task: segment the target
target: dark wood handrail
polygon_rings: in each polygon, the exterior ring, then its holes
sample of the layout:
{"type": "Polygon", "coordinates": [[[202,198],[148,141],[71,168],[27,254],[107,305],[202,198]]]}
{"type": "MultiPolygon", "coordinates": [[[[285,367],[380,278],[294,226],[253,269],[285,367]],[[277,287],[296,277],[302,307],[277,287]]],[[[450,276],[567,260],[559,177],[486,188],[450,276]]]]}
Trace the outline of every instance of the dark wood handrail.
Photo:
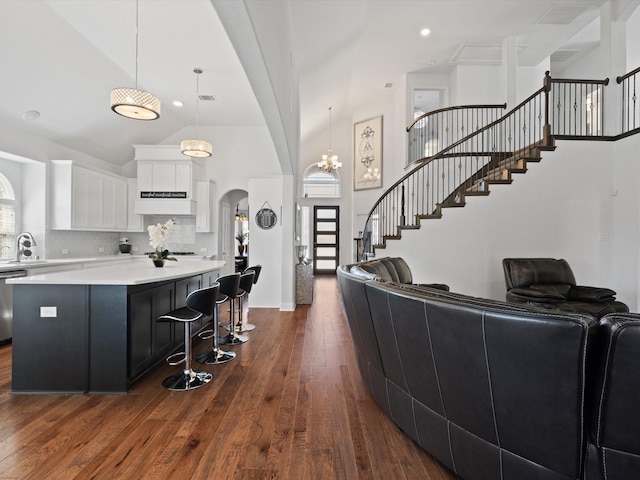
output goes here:
{"type": "Polygon", "coordinates": [[[567,79],[562,79],[552,78],[549,80],[553,83],[560,83],[583,84],[601,84],[607,86],[609,83],[609,78],[602,80],[589,80],[567,79]]]}
{"type": "MultiPolygon", "coordinates": [[[[505,115],[491,123],[468,135],[447,147],[433,156],[425,159],[418,164],[415,168],[408,172],[397,181],[382,194],[370,210],[366,221],[364,227],[366,227],[370,217],[381,202],[398,186],[418,170],[433,161],[446,156],[448,152],[475,136],[479,135],[485,131],[504,121],[507,118],[528,103],[534,98],[544,92],[546,87],[543,86],[529,97],[505,115]]],[[[364,233],[366,229],[362,231],[364,233]]]]}
{"type": "Polygon", "coordinates": [[[507,105],[505,102],[504,104],[500,104],[474,105],[466,105],[460,106],[446,107],[428,112],[415,119],[410,125],[406,127],[406,131],[409,132],[417,122],[429,116],[449,111],[468,109],[480,109],[501,108],[506,109],[507,105]]]}
{"type": "Polygon", "coordinates": [[[624,75],[616,77],[616,82],[619,84],[627,78],[631,76],[636,74],[636,73],[640,72],[640,67],[639,67],[624,75]]]}

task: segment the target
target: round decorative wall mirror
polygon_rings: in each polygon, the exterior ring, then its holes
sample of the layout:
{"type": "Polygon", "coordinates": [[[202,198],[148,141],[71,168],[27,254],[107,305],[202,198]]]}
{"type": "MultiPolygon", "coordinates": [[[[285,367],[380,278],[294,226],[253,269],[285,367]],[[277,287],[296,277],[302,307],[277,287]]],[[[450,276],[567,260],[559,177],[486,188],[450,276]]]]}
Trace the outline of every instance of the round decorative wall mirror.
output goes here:
{"type": "Polygon", "coordinates": [[[277,217],[276,213],[272,210],[269,204],[265,202],[262,207],[257,213],[255,217],[255,220],[258,227],[264,230],[270,229],[276,225],[277,221],[277,217]]]}

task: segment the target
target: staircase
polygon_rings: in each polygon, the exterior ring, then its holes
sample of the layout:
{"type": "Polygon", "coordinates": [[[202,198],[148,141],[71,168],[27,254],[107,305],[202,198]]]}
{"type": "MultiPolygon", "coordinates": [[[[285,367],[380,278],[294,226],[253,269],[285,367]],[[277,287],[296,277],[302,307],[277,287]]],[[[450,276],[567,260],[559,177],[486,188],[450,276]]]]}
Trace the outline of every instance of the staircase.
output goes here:
{"type": "Polygon", "coordinates": [[[404,230],[420,229],[421,221],[441,218],[445,209],[464,207],[466,196],[488,196],[492,185],[510,185],[514,175],[527,173],[527,164],[541,162],[543,152],[556,150],[554,138],[577,140],[612,140],[640,132],[640,115],[636,106],[635,83],[639,68],[617,79],[623,93],[622,110],[623,125],[621,134],[606,137],[603,133],[604,104],[604,90],[609,80],[574,80],[552,79],[547,72],[542,87],[510,112],[493,120],[491,116],[503,106],[456,107],[468,110],[475,108],[492,110],[492,115],[472,115],[473,127],[463,121],[456,120],[456,131],[474,131],[467,135],[456,135],[447,128],[436,134],[432,131],[427,134],[430,141],[425,141],[425,123],[422,116],[408,127],[410,163],[416,166],[388,189],[373,206],[363,227],[361,260],[374,256],[377,249],[385,248],[387,241],[400,240],[404,230]],[[428,157],[427,145],[446,145],[433,155],[428,157]],[[483,118],[491,120],[482,126],[478,120],[483,118]]]}

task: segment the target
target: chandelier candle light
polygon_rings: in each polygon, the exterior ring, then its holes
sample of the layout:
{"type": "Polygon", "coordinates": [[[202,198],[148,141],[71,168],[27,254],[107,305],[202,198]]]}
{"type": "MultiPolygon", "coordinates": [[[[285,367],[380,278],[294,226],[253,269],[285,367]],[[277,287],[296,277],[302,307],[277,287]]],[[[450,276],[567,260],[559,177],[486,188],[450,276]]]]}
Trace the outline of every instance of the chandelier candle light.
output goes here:
{"type": "Polygon", "coordinates": [[[111,109],[120,115],[130,118],[140,120],[154,120],[160,117],[161,104],[159,99],[152,94],[148,92],[138,89],[138,1],[136,1],[136,41],[135,88],[116,88],[111,91],[111,109]]]}
{"type": "Polygon", "coordinates": [[[212,146],[210,142],[198,138],[199,114],[199,75],[204,71],[198,67],[193,70],[196,75],[196,138],[183,140],[181,143],[181,153],[190,157],[203,158],[212,156],[212,146]]]}
{"type": "Polygon", "coordinates": [[[333,153],[331,147],[331,132],[332,134],[331,125],[331,115],[332,107],[329,107],[330,124],[329,139],[329,149],[327,154],[322,155],[322,161],[318,162],[317,166],[321,169],[328,172],[341,168],[342,163],[338,161],[338,156],[333,153]]]}
{"type": "Polygon", "coordinates": [[[155,249],[154,253],[149,255],[156,267],[163,267],[165,260],[173,261],[177,261],[177,259],[170,256],[169,250],[164,248],[164,246],[169,236],[174,229],[175,223],[171,220],[169,220],[163,224],[149,225],[147,228],[150,240],[149,245],[155,249]]]}

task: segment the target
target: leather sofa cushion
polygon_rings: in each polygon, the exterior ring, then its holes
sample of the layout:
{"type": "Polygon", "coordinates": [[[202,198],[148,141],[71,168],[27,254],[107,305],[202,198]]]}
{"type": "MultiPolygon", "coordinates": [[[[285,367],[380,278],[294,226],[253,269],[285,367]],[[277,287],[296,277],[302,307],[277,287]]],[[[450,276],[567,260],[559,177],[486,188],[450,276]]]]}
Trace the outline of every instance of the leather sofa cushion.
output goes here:
{"type": "Polygon", "coordinates": [[[567,284],[532,284],[530,287],[531,289],[542,292],[546,294],[556,296],[560,296],[564,299],[567,299],[568,296],[572,287],[571,285],[567,284]]]}
{"type": "Polygon", "coordinates": [[[377,279],[377,277],[376,273],[372,273],[364,269],[357,265],[353,265],[350,269],[349,272],[362,278],[368,280],[373,280],[377,279]]]}
{"type": "Polygon", "coordinates": [[[566,302],[566,298],[562,295],[558,294],[553,291],[548,291],[530,288],[513,288],[507,292],[507,298],[510,300],[522,302],[551,303],[559,303],[566,302]]]}
{"type": "Polygon", "coordinates": [[[576,285],[575,278],[571,269],[565,259],[539,258],[531,259],[525,258],[523,259],[505,259],[508,272],[507,280],[511,285],[507,284],[508,288],[515,287],[528,287],[533,284],[563,284],[576,285]]]}

